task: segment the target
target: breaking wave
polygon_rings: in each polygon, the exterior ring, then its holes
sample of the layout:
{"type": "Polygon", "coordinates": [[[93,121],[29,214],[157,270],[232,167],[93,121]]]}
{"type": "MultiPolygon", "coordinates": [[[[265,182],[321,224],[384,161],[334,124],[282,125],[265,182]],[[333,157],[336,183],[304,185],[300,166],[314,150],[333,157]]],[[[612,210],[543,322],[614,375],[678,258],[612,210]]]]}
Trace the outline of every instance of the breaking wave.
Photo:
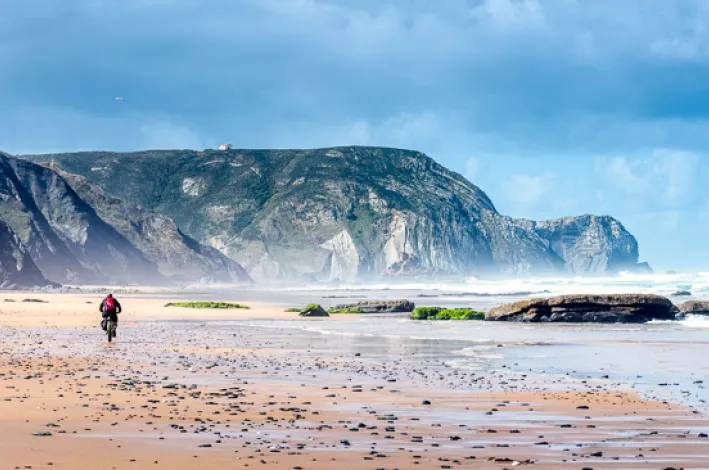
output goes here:
{"type": "Polygon", "coordinates": [[[597,277],[535,277],[500,280],[480,279],[473,277],[440,280],[400,281],[353,284],[342,283],[338,284],[320,284],[286,287],[285,290],[313,290],[357,292],[368,291],[421,291],[425,297],[448,296],[477,297],[502,296],[552,296],[578,293],[595,294],[646,293],[670,296],[678,291],[689,291],[694,298],[709,299],[709,272],[695,273],[660,274],[633,274],[624,272],[615,276],[597,277]]]}

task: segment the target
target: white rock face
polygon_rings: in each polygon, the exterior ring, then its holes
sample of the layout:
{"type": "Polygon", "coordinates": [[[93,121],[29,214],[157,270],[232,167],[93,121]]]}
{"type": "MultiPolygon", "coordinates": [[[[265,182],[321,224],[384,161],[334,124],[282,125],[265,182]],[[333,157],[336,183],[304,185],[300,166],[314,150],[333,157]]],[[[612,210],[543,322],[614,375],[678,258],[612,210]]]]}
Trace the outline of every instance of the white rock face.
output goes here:
{"type": "Polygon", "coordinates": [[[338,279],[348,281],[356,280],[358,276],[359,266],[359,254],[354,241],[347,230],[344,230],[320,246],[323,248],[332,252],[329,269],[330,279],[338,279]]]}
{"type": "Polygon", "coordinates": [[[221,222],[229,220],[233,218],[235,211],[232,206],[226,205],[215,205],[211,206],[207,206],[204,211],[206,217],[210,220],[217,222],[221,222]]]}
{"type": "Polygon", "coordinates": [[[385,200],[380,198],[375,192],[370,189],[368,192],[368,201],[369,205],[374,212],[378,214],[385,214],[387,209],[387,204],[385,200]]]}
{"type": "Polygon", "coordinates": [[[76,244],[83,245],[86,243],[88,236],[88,223],[84,220],[71,220],[72,223],[54,223],[50,222],[50,226],[54,229],[63,234],[70,240],[76,244]]]}
{"type": "Polygon", "coordinates": [[[618,221],[606,216],[597,216],[585,215],[578,217],[570,217],[538,222],[534,223],[534,228],[541,236],[550,241],[551,248],[564,260],[566,271],[573,274],[581,275],[589,273],[615,272],[626,259],[626,253],[637,253],[637,242],[629,233],[624,230],[618,221]]]}
{"type": "Polygon", "coordinates": [[[279,263],[271,259],[270,255],[266,253],[252,265],[253,277],[266,283],[271,282],[284,277],[284,273],[279,263]]]}
{"type": "Polygon", "coordinates": [[[267,284],[271,283],[288,276],[288,273],[284,271],[280,263],[272,257],[267,248],[261,241],[244,240],[236,238],[230,239],[225,235],[220,237],[211,239],[210,242],[212,246],[231,258],[238,261],[249,273],[252,278],[262,283],[267,284]]]}
{"type": "Polygon", "coordinates": [[[344,154],[338,150],[332,149],[326,153],[326,156],[333,158],[340,158],[344,157],[344,154]]]}
{"type": "Polygon", "coordinates": [[[392,218],[390,225],[390,234],[384,246],[384,256],[386,268],[390,268],[394,264],[400,262],[403,254],[412,254],[411,246],[408,244],[406,218],[403,214],[395,214],[392,218]]]}
{"type": "Polygon", "coordinates": [[[182,190],[184,194],[191,196],[196,197],[200,196],[203,192],[205,186],[204,182],[197,178],[184,178],[182,184],[182,190]]]}

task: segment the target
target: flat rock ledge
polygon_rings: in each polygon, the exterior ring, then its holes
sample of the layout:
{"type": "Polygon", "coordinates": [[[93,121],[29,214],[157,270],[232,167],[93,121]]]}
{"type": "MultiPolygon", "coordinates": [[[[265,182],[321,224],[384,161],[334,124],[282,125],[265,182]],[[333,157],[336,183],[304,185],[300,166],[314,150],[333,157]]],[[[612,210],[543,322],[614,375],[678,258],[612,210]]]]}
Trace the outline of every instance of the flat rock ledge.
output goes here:
{"type": "Polygon", "coordinates": [[[683,315],[690,314],[709,315],[709,301],[688,301],[679,305],[679,312],[683,315]]]}
{"type": "Polygon", "coordinates": [[[351,304],[335,306],[335,309],[356,308],[365,313],[402,313],[413,312],[416,305],[408,300],[393,300],[391,301],[364,301],[351,304]]]}
{"type": "Polygon", "coordinates": [[[589,295],[580,294],[554,297],[546,299],[531,299],[503,305],[493,308],[486,313],[485,320],[492,321],[541,322],[578,322],[601,323],[641,323],[653,320],[676,320],[677,309],[670,300],[662,296],[645,294],[589,295]]]}

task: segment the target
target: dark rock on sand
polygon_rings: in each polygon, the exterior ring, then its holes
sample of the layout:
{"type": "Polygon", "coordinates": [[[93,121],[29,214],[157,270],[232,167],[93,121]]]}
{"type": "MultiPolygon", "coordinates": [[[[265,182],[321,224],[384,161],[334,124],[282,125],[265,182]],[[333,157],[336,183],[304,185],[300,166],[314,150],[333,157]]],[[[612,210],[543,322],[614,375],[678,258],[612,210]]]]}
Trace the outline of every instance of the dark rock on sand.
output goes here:
{"type": "Polygon", "coordinates": [[[411,312],[415,309],[415,304],[407,300],[394,300],[392,301],[365,301],[344,305],[338,305],[334,307],[336,310],[343,309],[358,309],[364,313],[386,313],[407,312],[411,312]]]}
{"type": "Polygon", "coordinates": [[[306,317],[329,317],[328,312],[323,309],[320,305],[310,305],[298,314],[301,316],[306,317]]]}
{"type": "Polygon", "coordinates": [[[709,301],[689,301],[682,304],[678,306],[680,315],[693,314],[709,315],[709,301]]]}
{"type": "Polygon", "coordinates": [[[666,320],[674,320],[677,309],[668,298],[655,295],[643,294],[583,295],[560,296],[547,299],[534,299],[521,301],[496,307],[487,312],[485,319],[491,321],[552,322],[640,323],[655,319],[666,320]]]}
{"type": "Polygon", "coordinates": [[[685,290],[678,290],[671,295],[675,297],[682,296],[690,296],[693,294],[689,291],[685,290]]]}

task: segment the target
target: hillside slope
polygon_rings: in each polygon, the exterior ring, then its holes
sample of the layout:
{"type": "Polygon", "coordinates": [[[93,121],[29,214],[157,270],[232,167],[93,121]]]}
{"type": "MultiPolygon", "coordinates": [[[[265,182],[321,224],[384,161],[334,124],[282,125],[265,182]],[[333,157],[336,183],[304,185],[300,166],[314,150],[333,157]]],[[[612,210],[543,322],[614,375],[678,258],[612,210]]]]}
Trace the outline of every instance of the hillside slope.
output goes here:
{"type": "Polygon", "coordinates": [[[23,157],[47,163],[83,176],[111,194],[172,218],[186,234],[215,248],[241,263],[256,279],[297,278],[320,278],[350,280],[383,275],[428,274],[604,274],[638,267],[638,249],[636,240],[612,217],[587,216],[543,222],[513,219],[499,214],[485,193],[460,175],[450,171],[420,152],[376,147],[343,147],[308,150],[152,151],[129,153],[90,152],[23,157]]]}
{"type": "Polygon", "coordinates": [[[181,280],[197,280],[206,276],[229,282],[241,277],[249,279],[239,265],[222,255],[185,237],[179,240],[184,246],[183,259],[176,261],[168,256],[163,265],[172,262],[180,267],[181,272],[161,273],[158,267],[160,255],[170,252],[170,244],[163,238],[151,241],[148,234],[154,233],[147,227],[153,224],[154,232],[169,237],[179,231],[169,219],[159,216],[152,217],[140,210],[107,198],[83,199],[61,175],[49,168],[0,153],[0,217],[10,228],[45,278],[55,282],[85,284],[163,284],[181,280]],[[102,218],[92,204],[107,213],[100,201],[122,208],[116,219],[122,218],[125,230],[119,230],[102,218]],[[143,238],[136,236],[135,244],[129,239],[132,233],[139,233],[143,238]],[[183,274],[181,278],[169,278],[165,275],[183,274]],[[205,259],[214,263],[205,265],[205,259]]]}
{"type": "Polygon", "coordinates": [[[161,274],[184,281],[195,280],[207,280],[213,282],[238,283],[251,281],[248,274],[242,266],[222,254],[216,249],[202,244],[182,233],[172,219],[111,196],[84,177],[58,170],[57,171],[82,199],[90,204],[99,216],[140,250],[147,259],[156,264],[161,274]]]}

